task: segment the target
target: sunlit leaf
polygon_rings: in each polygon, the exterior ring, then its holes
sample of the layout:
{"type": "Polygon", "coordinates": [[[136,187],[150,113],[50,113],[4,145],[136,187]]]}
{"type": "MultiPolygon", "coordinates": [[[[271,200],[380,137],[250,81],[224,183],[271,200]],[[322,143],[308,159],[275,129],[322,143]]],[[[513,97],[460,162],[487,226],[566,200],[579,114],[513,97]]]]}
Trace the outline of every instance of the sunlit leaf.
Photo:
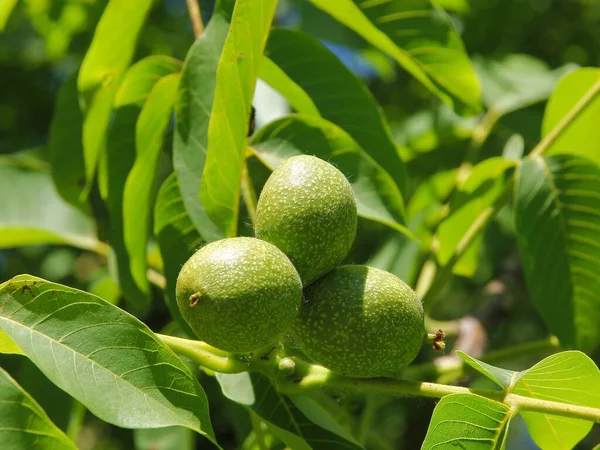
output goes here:
{"type": "Polygon", "coordinates": [[[244,153],[254,89],[259,72],[262,55],[275,10],[277,0],[237,0],[235,6],[229,32],[218,64],[213,106],[208,129],[208,149],[200,189],[200,197],[208,215],[226,237],[236,235],[239,206],[241,172],[244,164],[244,153]]]}
{"type": "Polygon", "coordinates": [[[136,124],[136,160],[126,182],[123,194],[123,224],[124,242],[129,258],[130,269],[135,283],[143,292],[149,292],[149,286],[146,274],[147,269],[146,254],[151,214],[151,204],[159,158],[163,145],[164,137],[171,120],[180,74],[174,73],[157,81],[141,111],[136,124]]]}
{"type": "Polygon", "coordinates": [[[294,401],[278,392],[270,380],[261,374],[247,373],[233,374],[217,374],[217,379],[226,397],[249,408],[266,422],[269,429],[290,448],[301,450],[357,449],[361,448],[335,420],[324,410],[316,410],[314,404],[308,400],[298,399],[294,401]],[[313,410],[308,413],[320,426],[310,421],[304,413],[294,404],[297,400],[303,410],[313,410]]]}
{"type": "Polygon", "coordinates": [[[4,369],[0,368],[0,448],[15,450],[29,450],[33,448],[41,448],[51,450],[77,449],[74,443],[53,423],[42,409],[35,401],[4,369]]]}
{"type": "MultiPolygon", "coordinates": [[[[600,110],[600,94],[596,94],[595,99],[589,105],[551,145],[545,155],[562,154],[572,154],[586,157],[600,165],[600,128],[599,124],[600,110]]],[[[544,115],[542,134],[547,136],[584,95],[588,91],[594,86],[600,84],[600,69],[594,68],[582,68],[565,76],[560,81],[551,96],[544,115]]]]}
{"type": "Polygon", "coordinates": [[[597,325],[600,321],[600,196],[600,167],[581,157],[567,155],[528,159],[518,169],[515,193],[515,222],[518,246],[529,291],[537,308],[550,331],[558,337],[563,347],[593,350],[600,342],[600,329],[597,325]]]}
{"type": "Polygon", "coordinates": [[[502,450],[512,416],[509,407],[501,403],[479,396],[471,394],[451,394],[442,398],[435,408],[425,440],[420,450],[426,450],[446,448],[460,448],[466,450],[502,450]]]}
{"type": "Polygon", "coordinates": [[[17,354],[24,355],[23,351],[19,348],[17,344],[0,328],[0,353],[5,354],[17,354]]]}
{"type": "Polygon", "coordinates": [[[273,170],[284,162],[287,158],[301,154],[310,154],[330,162],[345,174],[352,185],[357,203],[358,215],[386,225],[401,232],[406,233],[404,225],[404,206],[400,192],[387,172],[368,156],[346,132],[332,123],[320,118],[301,115],[292,115],[275,121],[262,128],[252,140],[251,145],[258,158],[268,167],[273,170]]]}
{"type": "Polygon", "coordinates": [[[159,191],[156,201],[154,213],[154,233],[158,239],[162,258],[164,262],[164,272],[166,280],[166,287],[164,291],[166,302],[172,317],[177,321],[181,328],[187,332],[190,337],[195,335],[178,310],[175,294],[176,281],[181,267],[194,252],[203,242],[202,238],[193,225],[187,213],[175,174],[173,172],[163,183],[159,191]]]}
{"type": "Polygon", "coordinates": [[[493,381],[504,389],[511,387],[518,378],[518,373],[513,371],[496,367],[474,358],[461,351],[456,351],[456,354],[466,363],[474,369],[493,381]]]}
{"type": "Polygon", "coordinates": [[[47,244],[66,244],[85,249],[105,251],[104,245],[97,240],[94,223],[78,210],[64,202],[57,192],[48,173],[42,171],[26,169],[5,164],[1,159],[0,164],[0,239],[0,248],[47,244]]]}
{"type": "Polygon", "coordinates": [[[339,59],[317,40],[307,35],[290,30],[274,29],[270,34],[265,53],[289,78],[309,95],[322,117],[336,124],[349,134],[374,160],[387,170],[402,193],[406,194],[408,180],[404,164],[400,157],[384,115],[376,101],[365,85],[352,74],[339,59]]]}
{"type": "Polygon", "coordinates": [[[0,4],[0,32],[4,31],[6,24],[10,16],[18,2],[18,0],[3,0],[0,4]]]}
{"type": "MultiPolygon", "coordinates": [[[[523,373],[516,383],[512,391],[515,394],[543,400],[600,408],[600,372],[594,362],[586,355],[578,351],[568,351],[549,356],[523,373]]],[[[588,434],[592,427],[593,423],[589,421],[534,412],[521,412],[531,435],[538,446],[545,450],[556,450],[571,449],[588,434]]]]}
{"type": "Polygon", "coordinates": [[[103,300],[90,294],[27,275],[22,275],[0,285],[0,326],[52,382],[85,405],[94,415],[107,422],[126,428],[152,428],[179,425],[192,429],[214,441],[206,397],[201,387],[182,361],[169,349],[142,323],[132,316],[103,300]]]}
{"type": "Polygon", "coordinates": [[[428,0],[393,1],[389,0],[340,0],[333,2],[326,0],[309,0],[316,6],[324,10],[337,20],[350,28],[374,46],[396,60],[399,64],[438,97],[460,109],[467,108],[471,112],[477,113],[480,109],[480,86],[463,44],[450,19],[443,10],[428,0]]]}
{"type": "Polygon", "coordinates": [[[138,429],[133,431],[135,450],[194,450],[196,447],[194,433],[189,429],[182,427],[165,427],[167,428],[145,429],[138,429]]]}
{"type": "Polygon", "coordinates": [[[138,35],[152,4],[152,0],[110,0],[103,13],[89,48],[82,63],[78,78],[78,90],[84,95],[86,112],[83,127],[83,142],[86,178],[89,189],[93,180],[98,160],[105,147],[105,136],[109,123],[113,100],[122,77],[133,56],[138,35]]]}
{"type": "Polygon", "coordinates": [[[49,153],[53,180],[59,194],[69,203],[81,209],[85,212],[89,212],[89,207],[81,197],[85,186],[86,180],[82,138],[83,115],[80,108],[77,87],[77,73],[74,73],[62,86],[59,92],[50,129],[49,144],[49,153]]]}

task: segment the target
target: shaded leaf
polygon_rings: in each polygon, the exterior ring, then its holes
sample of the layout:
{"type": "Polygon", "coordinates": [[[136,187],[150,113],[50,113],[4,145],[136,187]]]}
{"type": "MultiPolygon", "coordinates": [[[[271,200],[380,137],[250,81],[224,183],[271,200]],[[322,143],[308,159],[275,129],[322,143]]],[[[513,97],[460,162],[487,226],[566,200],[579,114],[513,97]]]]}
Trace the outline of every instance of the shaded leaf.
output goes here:
{"type": "Polygon", "coordinates": [[[146,274],[147,270],[147,259],[146,254],[151,214],[151,205],[159,159],[163,144],[165,134],[171,121],[173,107],[180,77],[178,73],[165,76],[156,82],[143,107],[136,124],[136,160],[125,184],[123,195],[123,225],[124,241],[129,259],[129,265],[134,282],[145,293],[149,293],[149,285],[146,274]]]}
{"type": "MultiPolygon", "coordinates": [[[[597,94],[594,100],[589,105],[551,145],[545,155],[562,154],[572,154],[586,157],[600,165],[600,130],[598,117],[600,117],[600,94],[597,94]]],[[[600,69],[594,68],[582,68],[563,77],[552,94],[545,111],[542,132],[544,136],[548,135],[576,104],[592,87],[600,82],[600,69]]]]}
{"type": "Polygon", "coordinates": [[[178,310],[175,293],[176,282],[180,269],[187,260],[203,242],[187,213],[179,188],[176,175],[172,173],[163,183],[157,197],[154,213],[154,232],[158,239],[162,258],[164,262],[164,272],[166,280],[166,287],[164,291],[165,300],[172,317],[189,336],[196,336],[178,310]]]}
{"type": "Polygon", "coordinates": [[[528,287],[534,302],[549,330],[559,338],[562,346],[591,350],[600,343],[600,330],[597,325],[600,321],[600,225],[600,167],[580,156],[552,156],[545,159],[538,157],[524,161],[517,172],[517,181],[514,194],[517,241],[528,287]]]}
{"type": "Polygon", "coordinates": [[[508,427],[512,417],[509,407],[501,403],[473,394],[452,394],[443,397],[435,408],[426,436],[421,449],[426,450],[437,448],[448,448],[455,447],[467,450],[499,450],[503,449],[508,427]]]}
{"type": "Polygon", "coordinates": [[[290,448],[301,450],[338,449],[361,449],[358,444],[343,437],[348,435],[325,410],[316,411],[311,404],[297,399],[303,409],[312,409],[310,415],[326,429],[312,423],[295,405],[293,400],[279,393],[268,378],[259,374],[246,372],[238,374],[217,374],[217,379],[226,397],[249,408],[266,422],[269,429],[290,448]]]}
{"type": "Polygon", "coordinates": [[[354,31],[375,47],[391,57],[435,95],[459,109],[467,108],[469,112],[476,113],[480,111],[480,85],[463,44],[448,15],[440,8],[428,0],[393,1],[369,0],[339,0],[335,3],[327,0],[309,0],[314,4],[354,31]]]}
{"type": "Polygon", "coordinates": [[[94,223],[81,212],[63,201],[56,191],[49,174],[42,171],[25,169],[5,164],[4,160],[0,160],[0,224],[0,248],[48,244],[66,244],[85,249],[95,250],[101,252],[105,251],[104,245],[97,240],[94,223]]]}
{"type": "Polygon", "coordinates": [[[82,138],[83,115],[80,108],[77,87],[77,79],[78,73],[75,73],[63,84],[59,92],[50,128],[49,145],[49,153],[52,176],[58,193],[69,203],[85,212],[89,212],[89,207],[81,197],[86,183],[84,156],[82,138]]]}
{"type": "Polygon", "coordinates": [[[310,36],[290,30],[274,29],[270,34],[265,53],[289,78],[307,93],[314,103],[322,117],[336,124],[345,131],[378,163],[387,170],[402,193],[406,195],[408,179],[405,166],[398,153],[383,112],[366,86],[347,69],[340,60],[318,41],[310,36]]]}
{"type": "Polygon", "coordinates": [[[214,441],[206,397],[201,387],[182,361],[143,324],[134,317],[93,295],[27,275],[22,275],[0,285],[0,325],[52,382],[85,405],[94,415],[107,422],[126,428],[151,428],[179,425],[192,429],[214,441]]]}
{"type": "MultiPolygon", "coordinates": [[[[485,208],[490,207],[497,199],[503,191],[504,184],[503,179],[504,173],[510,168],[515,166],[517,162],[498,157],[484,160],[473,168],[468,177],[453,196],[450,203],[450,211],[448,216],[440,225],[438,229],[439,245],[436,252],[439,263],[444,266],[454,254],[457,246],[467,230],[485,208]]],[[[470,246],[454,266],[453,273],[464,276],[473,276],[477,270],[479,250],[483,241],[483,234],[475,238],[470,246]]]]}
{"type": "Polygon", "coordinates": [[[109,123],[113,100],[122,77],[130,62],[134,52],[138,35],[152,4],[152,0],[110,0],[104,11],[96,29],[91,43],[82,63],[78,78],[78,88],[85,98],[86,112],[83,127],[83,144],[86,176],[89,190],[94,177],[98,160],[105,147],[105,136],[109,123]]]}
{"type": "MultiPolygon", "coordinates": [[[[600,407],[600,372],[592,360],[584,354],[578,351],[569,351],[551,355],[521,374],[513,389],[512,393],[533,398],[572,404],[581,406],[600,407]]],[[[530,412],[521,413],[536,444],[545,450],[554,450],[571,449],[588,434],[594,424],[589,421],[547,414],[530,412]]]]}
{"type": "Polygon", "coordinates": [[[358,214],[363,217],[386,225],[403,233],[408,232],[404,226],[404,206],[401,194],[388,173],[369,157],[345,131],[328,121],[310,116],[292,115],[272,122],[264,127],[253,137],[251,144],[256,156],[272,171],[290,157],[302,154],[314,155],[335,165],[350,181],[356,198],[358,214]]]}
{"type": "Polygon", "coordinates": [[[15,450],[29,450],[33,448],[41,448],[51,450],[61,450],[70,449],[77,450],[75,444],[53,423],[42,409],[35,401],[4,369],[0,368],[0,448],[15,450]]]}

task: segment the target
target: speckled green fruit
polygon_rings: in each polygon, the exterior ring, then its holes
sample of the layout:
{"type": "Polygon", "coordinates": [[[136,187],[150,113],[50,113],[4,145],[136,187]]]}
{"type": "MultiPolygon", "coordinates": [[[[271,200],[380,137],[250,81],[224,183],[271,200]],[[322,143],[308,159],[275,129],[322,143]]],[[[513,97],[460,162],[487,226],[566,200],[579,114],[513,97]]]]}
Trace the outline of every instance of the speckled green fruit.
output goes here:
{"type": "Polygon", "coordinates": [[[274,244],[284,252],[293,262],[304,284],[307,285],[339,264],[347,254],[352,245],[356,234],[357,216],[356,202],[351,186],[343,174],[335,167],[323,160],[312,156],[304,155],[290,158],[273,172],[261,192],[256,211],[256,236],[274,244]]]}
{"type": "Polygon", "coordinates": [[[313,361],[341,374],[354,377],[377,377],[394,375],[398,370],[412,362],[419,352],[424,340],[424,322],[422,305],[416,293],[407,285],[391,273],[378,269],[357,265],[347,265],[338,267],[305,289],[305,300],[302,304],[293,329],[294,338],[299,346],[313,361]]]}
{"type": "Polygon", "coordinates": [[[253,238],[240,237],[216,241],[201,248],[184,264],[177,279],[176,296],[179,310],[199,339],[221,349],[236,352],[246,352],[258,349],[274,343],[284,331],[290,327],[297,313],[302,297],[302,287],[299,275],[288,258],[272,244],[253,238]]]}

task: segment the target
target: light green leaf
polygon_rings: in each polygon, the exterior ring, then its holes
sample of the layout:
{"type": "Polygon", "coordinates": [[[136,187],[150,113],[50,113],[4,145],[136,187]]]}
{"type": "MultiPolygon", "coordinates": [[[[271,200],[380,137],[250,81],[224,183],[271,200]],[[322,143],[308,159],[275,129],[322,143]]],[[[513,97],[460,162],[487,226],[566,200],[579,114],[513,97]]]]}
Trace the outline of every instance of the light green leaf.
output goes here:
{"type": "Polygon", "coordinates": [[[191,430],[183,427],[165,427],[167,428],[145,429],[137,429],[133,431],[134,444],[136,450],[193,450],[196,448],[195,441],[195,436],[191,430]]]}
{"type": "MultiPolygon", "coordinates": [[[[158,81],[181,69],[177,61],[167,57],[151,56],[136,63],[127,71],[116,95],[114,116],[109,131],[107,141],[106,164],[108,177],[107,204],[110,224],[109,237],[117,262],[118,282],[125,297],[132,306],[140,311],[149,304],[149,287],[145,277],[145,270],[142,278],[139,261],[136,270],[136,278],[133,277],[130,256],[125,241],[124,218],[124,195],[127,180],[134,165],[136,157],[136,128],[145,101],[158,81]]],[[[150,118],[152,112],[147,110],[145,117],[150,118]]],[[[159,145],[159,142],[152,142],[152,145],[159,145]]],[[[144,136],[144,141],[147,142],[148,136],[144,136]]],[[[146,216],[139,220],[148,220],[146,216]]]]}
{"type": "Polygon", "coordinates": [[[194,226],[201,234],[204,240],[208,242],[223,238],[224,234],[208,216],[199,195],[202,176],[205,167],[206,151],[208,144],[208,130],[214,98],[218,63],[229,28],[229,19],[224,11],[216,10],[202,36],[193,43],[186,57],[182,74],[176,106],[176,119],[173,148],[173,163],[185,207],[194,226]]]}
{"type": "Polygon", "coordinates": [[[434,3],[436,3],[443,8],[448,11],[463,14],[467,14],[470,10],[470,0],[434,0],[434,3]]]}
{"type": "Polygon", "coordinates": [[[217,374],[217,379],[225,396],[230,399],[243,405],[251,410],[264,420],[272,433],[284,442],[290,448],[297,450],[317,450],[358,449],[362,448],[353,440],[347,440],[349,434],[324,410],[317,410],[313,408],[313,402],[296,399],[303,410],[310,410],[309,415],[317,424],[311,422],[303,412],[295,406],[295,402],[278,392],[269,378],[259,374],[247,372],[233,375],[225,374],[217,374]]]}
{"type": "Polygon", "coordinates": [[[164,264],[164,272],[166,280],[166,287],[164,291],[165,300],[172,317],[189,336],[196,336],[182,317],[178,309],[175,295],[176,281],[181,267],[194,252],[203,242],[186,211],[175,174],[173,172],[163,183],[159,191],[156,201],[154,213],[154,232],[159,241],[160,251],[164,264]]]}
{"type": "Polygon", "coordinates": [[[137,38],[143,24],[152,4],[152,0],[110,0],[103,13],[89,48],[82,63],[78,79],[78,89],[85,99],[86,111],[83,127],[83,142],[86,179],[88,192],[94,177],[98,161],[105,148],[105,136],[109,123],[113,100],[122,77],[130,62],[134,52],[137,38]]]}
{"type": "MultiPolygon", "coordinates": [[[[523,373],[516,383],[512,393],[538,399],[592,407],[600,408],[600,372],[592,360],[584,354],[578,351],[569,351],[549,356],[523,373]]],[[[571,449],[588,434],[594,424],[589,421],[533,412],[521,412],[531,435],[537,445],[545,450],[556,450],[571,449]]]]}
{"type": "Polygon", "coordinates": [[[270,58],[264,57],[260,67],[260,78],[281,94],[297,112],[316,116],[320,115],[318,110],[313,101],[303,89],[299,86],[278,66],[270,58]]]}
{"type": "Polygon", "coordinates": [[[253,95],[264,48],[277,2],[276,0],[236,0],[229,32],[218,64],[214,100],[208,131],[208,149],[200,189],[200,198],[208,215],[226,237],[236,235],[239,210],[240,186],[241,174],[244,163],[244,154],[253,95]]]}
{"type": "Polygon", "coordinates": [[[538,157],[524,161],[517,172],[517,180],[514,195],[515,225],[517,233],[517,241],[529,290],[535,304],[550,331],[558,337],[563,347],[570,348],[574,347],[591,351],[600,343],[600,329],[597,325],[600,321],[600,168],[589,160],[576,156],[565,155],[545,158],[538,157]]]}
{"type": "Polygon", "coordinates": [[[0,353],[5,354],[17,354],[24,355],[23,351],[19,348],[17,344],[0,328],[0,353]]]}
{"type": "Polygon", "coordinates": [[[505,390],[512,386],[520,374],[510,370],[499,368],[491,365],[472,357],[461,351],[456,350],[456,353],[462,360],[474,369],[493,381],[505,390]]]}
{"type": "Polygon", "coordinates": [[[78,210],[65,203],[57,192],[48,173],[42,171],[26,169],[6,164],[5,160],[0,160],[0,236],[0,248],[16,247],[33,245],[54,244],[65,244],[77,247],[101,252],[105,251],[105,246],[97,240],[94,223],[78,210]]]}
{"type": "Polygon", "coordinates": [[[148,327],[129,314],[93,295],[27,275],[22,275],[0,285],[0,325],[52,382],[85,405],[98,418],[115,425],[127,428],[153,428],[177,425],[188,427],[214,441],[206,397],[201,387],[182,361],[151,332],[148,327]]]}
{"type": "Polygon", "coordinates": [[[57,190],[64,200],[85,212],[89,212],[89,207],[81,197],[86,181],[82,136],[83,116],[80,108],[77,87],[77,73],[75,73],[63,84],[59,92],[50,128],[49,145],[50,162],[53,180],[57,190]]]}
{"type": "Polygon", "coordinates": [[[407,230],[404,226],[404,206],[400,192],[387,172],[371,159],[345,131],[325,119],[300,115],[291,115],[270,123],[264,127],[253,137],[251,144],[256,156],[272,171],[290,157],[302,154],[314,155],[333,164],[347,177],[351,184],[356,197],[358,214],[363,217],[386,225],[396,230],[406,234],[407,230]]]}
{"type": "Polygon", "coordinates": [[[309,0],[314,4],[354,31],[375,47],[390,56],[434,94],[457,109],[467,108],[469,112],[476,113],[480,111],[480,86],[463,44],[448,15],[440,8],[427,0],[394,1],[388,0],[340,0],[333,2],[326,0],[309,0]]]}
{"type": "MultiPolygon", "coordinates": [[[[572,154],[586,157],[600,165],[600,130],[598,119],[600,115],[600,95],[596,94],[595,99],[551,145],[545,155],[564,154],[572,154]]],[[[588,91],[594,86],[600,84],[600,68],[583,68],[568,74],[561,79],[551,96],[545,111],[542,132],[543,136],[547,136],[584,95],[588,91]]]]}
{"type": "MultiPolygon", "coordinates": [[[[504,173],[510,168],[515,166],[517,162],[497,157],[487,159],[475,166],[465,181],[458,189],[451,201],[449,215],[439,226],[438,231],[439,245],[436,252],[439,263],[443,265],[447,263],[454,254],[458,243],[472,223],[481,213],[484,209],[491,206],[497,199],[501,193],[504,185],[503,180],[504,173]]],[[[473,242],[453,268],[455,274],[469,277],[474,275],[477,268],[479,251],[484,237],[480,234],[473,242]]]]}
{"type": "Polygon", "coordinates": [[[78,449],[75,445],[49,418],[39,405],[4,369],[0,368],[0,448],[14,450],[29,450],[35,448],[41,448],[49,450],[55,450],[78,449]]]}
{"type": "Polygon", "coordinates": [[[171,120],[173,107],[180,77],[179,73],[174,73],[157,81],[141,111],[136,124],[136,160],[125,184],[123,195],[123,225],[124,241],[129,257],[129,265],[134,282],[145,293],[149,294],[149,285],[146,274],[147,270],[147,262],[146,251],[148,243],[148,235],[150,223],[152,195],[154,188],[158,162],[163,145],[164,137],[171,120]]]}
{"type": "Polygon", "coordinates": [[[406,195],[408,179],[405,166],[398,153],[383,112],[370,92],[332,53],[317,40],[305,34],[289,30],[273,29],[270,34],[265,53],[279,68],[311,98],[322,117],[336,124],[345,131],[379,164],[387,170],[402,193],[406,195]]]}
{"type": "Polygon", "coordinates": [[[420,450],[426,450],[458,447],[467,450],[502,450],[512,416],[509,407],[501,403],[472,394],[451,394],[442,398],[435,408],[425,440],[420,450]]]}
{"type": "Polygon", "coordinates": [[[6,24],[18,2],[18,0],[3,0],[0,3],[0,32],[3,32],[6,26],[6,24]]]}

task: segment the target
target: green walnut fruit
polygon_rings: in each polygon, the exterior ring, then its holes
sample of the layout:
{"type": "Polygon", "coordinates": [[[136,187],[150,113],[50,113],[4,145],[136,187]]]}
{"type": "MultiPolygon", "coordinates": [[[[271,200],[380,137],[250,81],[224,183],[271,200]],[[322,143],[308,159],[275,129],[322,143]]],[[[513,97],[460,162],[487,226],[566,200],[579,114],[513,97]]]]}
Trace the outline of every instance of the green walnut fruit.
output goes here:
{"type": "Polygon", "coordinates": [[[350,250],[356,234],[357,216],[356,201],[350,184],[343,174],[335,167],[323,160],[312,156],[304,155],[290,158],[272,173],[261,192],[256,211],[256,236],[277,246],[289,257],[297,269],[304,284],[307,285],[339,264],[350,250]]]}
{"type": "Polygon", "coordinates": [[[280,250],[270,243],[253,238],[240,237],[216,241],[201,248],[184,264],[177,279],[176,296],[179,309],[183,317],[200,339],[220,349],[236,352],[252,351],[274,343],[292,324],[302,299],[302,287],[300,277],[291,262],[280,250]]]}
{"type": "Polygon", "coordinates": [[[424,324],[423,307],[417,295],[409,286],[392,274],[382,270],[359,265],[346,265],[338,267],[305,289],[305,299],[301,306],[293,328],[294,338],[299,346],[313,361],[341,374],[354,377],[376,377],[395,375],[398,370],[412,362],[420,351],[424,338],[424,324]]]}

